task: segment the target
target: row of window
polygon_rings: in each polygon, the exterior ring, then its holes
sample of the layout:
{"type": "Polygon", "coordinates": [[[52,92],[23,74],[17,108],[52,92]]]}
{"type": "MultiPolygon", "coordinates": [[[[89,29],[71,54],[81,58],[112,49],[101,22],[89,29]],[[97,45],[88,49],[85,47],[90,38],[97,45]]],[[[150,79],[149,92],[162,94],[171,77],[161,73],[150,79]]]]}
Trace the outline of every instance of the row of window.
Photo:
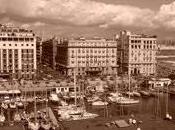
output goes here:
{"type": "MultiPolygon", "coordinates": [[[[86,53],[94,53],[92,52],[97,53],[103,53],[107,52],[107,53],[111,51],[108,50],[104,51],[106,50],[101,51],[103,50],[97,50],[99,51],[95,50],[86,50],[86,53]]],[[[85,50],[82,50],[82,52],[79,48],[78,53],[82,53],[80,52],[85,53],[85,50]]],[[[111,52],[114,53],[116,52],[113,48],[111,52]]],[[[72,50],[72,53],[74,53],[74,50],[72,50]]]]}
{"type": "MultiPolygon", "coordinates": [[[[146,49],[155,49],[155,45],[143,45],[143,48],[146,49]]],[[[134,49],[141,49],[141,45],[131,45],[131,48],[134,49]]]]}
{"type": "MultiPolygon", "coordinates": [[[[20,46],[34,46],[34,44],[20,44],[20,46]]],[[[12,46],[12,44],[3,44],[3,46],[12,46]]],[[[15,46],[18,46],[18,44],[15,44],[15,46]]]]}
{"type": "MultiPolygon", "coordinates": [[[[147,43],[149,44],[150,42],[150,44],[155,43],[156,43],[156,40],[145,40],[142,42],[147,43]]],[[[141,40],[131,40],[131,43],[141,43],[141,40]]]]}
{"type": "MultiPolygon", "coordinates": [[[[96,61],[98,60],[92,60],[90,61],[78,61],[78,63],[88,63],[86,64],[91,63],[99,63],[97,64],[102,63],[109,63],[109,61],[108,60],[104,61],[99,61],[101,60],[96,61]]],[[[72,64],[77,63],[75,61],[71,61],[72,64]]],[[[115,63],[115,61],[113,60],[110,62],[115,63]]]]}
{"type": "Polygon", "coordinates": [[[70,46],[79,45],[85,46],[83,45],[90,46],[103,46],[101,47],[110,46],[115,46],[116,44],[116,42],[109,42],[111,43],[107,42],[109,43],[105,42],[73,42],[69,43],[70,46]]]}
{"type": "MultiPolygon", "coordinates": [[[[78,56],[78,58],[110,58],[108,57],[112,58],[117,57],[115,55],[111,55],[110,57],[109,55],[103,56],[98,55],[100,56],[94,56],[90,55],[92,56],[78,56]]],[[[72,58],[76,58],[73,54],[71,57],[72,58]]]]}
{"type": "Polygon", "coordinates": [[[17,38],[13,37],[15,38],[9,37],[0,37],[0,41],[9,41],[22,42],[33,42],[34,40],[34,38],[17,38]]]}

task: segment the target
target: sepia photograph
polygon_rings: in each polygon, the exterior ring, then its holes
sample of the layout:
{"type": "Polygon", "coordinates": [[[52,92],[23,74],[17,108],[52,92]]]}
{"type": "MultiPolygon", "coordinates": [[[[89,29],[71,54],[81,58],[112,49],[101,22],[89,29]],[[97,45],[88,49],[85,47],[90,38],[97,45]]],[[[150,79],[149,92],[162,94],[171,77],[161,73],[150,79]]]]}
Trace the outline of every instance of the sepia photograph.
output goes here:
{"type": "Polygon", "coordinates": [[[175,130],[175,0],[0,0],[0,130],[175,130]]]}

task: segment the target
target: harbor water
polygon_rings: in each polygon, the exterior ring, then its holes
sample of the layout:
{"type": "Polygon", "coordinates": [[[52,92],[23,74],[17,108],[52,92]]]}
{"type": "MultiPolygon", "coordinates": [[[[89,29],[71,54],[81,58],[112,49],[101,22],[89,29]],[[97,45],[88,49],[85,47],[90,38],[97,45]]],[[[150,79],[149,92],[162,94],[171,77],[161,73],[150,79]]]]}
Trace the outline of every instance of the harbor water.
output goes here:
{"type": "MultiPolygon", "coordinates": [[[[88,112],[96,113],[100,116],[98,118],[78,121],[75,121],[63,122],[64,128],[64,130],[67,129],[71,130],[82,129],[98,130],[99,129],[108,129],[103,125],[108,121],[113,120],[120,119],[120,117],[125,117],[125,120],[128,120],[132,113],[135,117],[140,117],[140,121],[141,120],[145,122],[146,119],[148,123],[148,117],[150,121],[154,116],[163,120],[158,122],[164,126],[169,127],[171,128],[168,130],[175,128],[175,95],[169,95],[168,102],[167,99],[167,95],[166,93],[162,93],[157,97],[142,97],[136,98],[140,100],[139,104],[127,105],[120,105],[113,103],[112,103],[107,106],[97,106],[95,107],[86,103],[86,108],[88,112]],[[166,110],[173,118],[171,125],[166,123],[168,122],[164,122],[163,119],[165,116],[166,110]],[[98,127],[96,127],[100,124],[102,126],[98,127]],[[168,106],[168,109],[165,107],[168,106]]],[[[158,123],[156,127],[153,126],[157,123],[153,122],[149,122],[149,124],[147,123],[145,124],[145,128],[152,126],[150,130],[157,128],[158,125],[158,123]]],[[[12,130],[13,126],[9,126],[11,127],[0,127],[0,130],[12,130]]],[[[41,109],[45,107],[45,104],[38,104],[37,106],[37,110],[41,109]]],[[[34,109],[32,104],[29,104],[27,108],[29,112],[30,111],[34,111],[32,110],[34,109]]],[[[10,115],[11,113],[10,119],[11,121],[14,114],[15,113],[11,110],[9,111],[10,115]]],[[[132,128],[126,128],[126,130],[132,130],[132,128]]],[[[24,127],[20,127],[21,130],[24,130],[24,127]]],[[[50,102],[49,105],[51,107],[53,106],[50,102]]],[[[14,128],[14,129],[18,127],[14,125],[14,128]]],[[[5,113],[6,117],[8,116],[5,113]]],[[[163,130],[163,129],[164,128],[160,129],[163,130]]]]}
{"type": "Polygon", "coordinates": [[[167,98],[167,94],[165,93],[160,93],[158,97],[139,97],[140,103],[136,104],[126,105],[119,105],[114,103],[110,104],[106,107],[98,107],[88,106],[87,109],[92,112],[94,112],[100,115],[100,117],[104,117],[109,116],[107,117],[118,116],[124,116],[134,114],[134,115],[141,114],[148,114],[159,117],[164,118],[165,116],[166,111],[175,118],[175,95],[168,95],[168,101],[167,98]]]}

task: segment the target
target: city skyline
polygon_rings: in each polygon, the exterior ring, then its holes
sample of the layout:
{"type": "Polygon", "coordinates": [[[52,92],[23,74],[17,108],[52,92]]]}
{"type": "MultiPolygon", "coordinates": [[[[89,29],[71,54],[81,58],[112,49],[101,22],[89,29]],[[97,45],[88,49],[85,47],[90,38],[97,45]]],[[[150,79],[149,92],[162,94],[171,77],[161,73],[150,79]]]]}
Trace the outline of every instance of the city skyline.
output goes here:
{"type": "Polygon", "coordinates": [[[29,27],[39,34],[44,33],[45,36],[54,36],[52,35],[61,36],[94,36],[111,37],[119,32],[119,31],[124,29],[133,31],[137,33],[157,34],[159,39],[174,39],[175,17],[175,2],[172,0],[153,0],[155,1],[147,0],[36,0],[14,0],[9,2],[8,0],[0,0],[0,23],[12,23],[16,25],[25,27],[29,27]]]}

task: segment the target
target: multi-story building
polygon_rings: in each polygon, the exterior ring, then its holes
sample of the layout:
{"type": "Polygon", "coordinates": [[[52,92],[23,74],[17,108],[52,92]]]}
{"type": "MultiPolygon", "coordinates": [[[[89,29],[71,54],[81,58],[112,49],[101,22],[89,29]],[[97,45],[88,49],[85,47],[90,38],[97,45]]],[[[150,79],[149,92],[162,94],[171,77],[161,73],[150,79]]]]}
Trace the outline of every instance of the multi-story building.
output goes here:
{"type": "Polygon", "coordinates": [[[132,33],[128,31],[121,31],[119,37],[118,42],[119,40],[118,47],[118,57],[119,73],[125,73],[133,75],[137,74],[148,75],[155,74],[156,70],[156,61],[157,43],[157,37],[155,36],[150,36],[142,34],[138,34],[132,33]]]}
{"type": "Polygon", "coordinates": [[[0,72],[1,76],[6,75],[10,75],[14,78],[23,78],[30,79],[35,77],[36,67],[36,40],[35,35],[32,30],[30,30],[18,27],[14,27],[13,25],[0,25],[0,72]]]}
{"type": "Polygon", "coordinates": [[[98,38],[84,39],[86,38],[80,38],[76,39],[69,39],[71,40],[62,39],[58,45],[58,49],[57,64],[59,71],[60,71],[64,74],[69,75],[69,76],[74,75],[74,71],[75,72],[79,75],[83,75],[100,74],[106,75],[111,74],[116,74],[117,70],[117,42],[114,40],[110,40],[98,38]]]}
{"type": "Polygon", "coordinates": [[[58,42],[57,38],[54,37],[52,38],[42,42],[42,56],[41,60],[42,58],[42,63],[54,69],[55,69],[56,65],[56,61],[55,60],[57,53],[57,46],[58,42]]]}
{"type": "Polygon", "coordinates": [[[37,64],[40,64],[41,63],[42,49],[42,38],[38,37],[36,37],[36,52],[37,64]]]}

